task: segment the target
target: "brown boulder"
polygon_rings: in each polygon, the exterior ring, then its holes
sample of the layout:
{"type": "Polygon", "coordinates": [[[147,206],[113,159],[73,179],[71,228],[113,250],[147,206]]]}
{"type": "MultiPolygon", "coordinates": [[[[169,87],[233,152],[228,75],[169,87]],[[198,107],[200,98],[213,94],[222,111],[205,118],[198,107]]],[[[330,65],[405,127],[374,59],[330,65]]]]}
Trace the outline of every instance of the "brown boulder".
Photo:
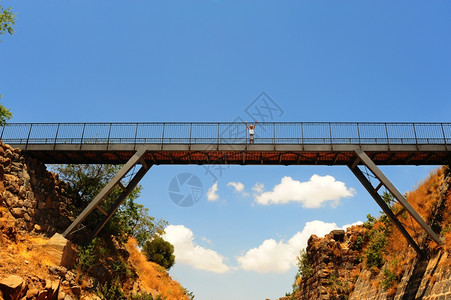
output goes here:
{"type": "Polygon", "coordinates": [[[43,247],[44,251],[51,257],[52,262],[56,265],[64,266],[65,267],[70,268],[75,264],[76,254],[72,247],[72,243],[61,235],[62,234],[55,233],[52,237],[43,247]]]}
{"type": "Polygon", "coordinates": [[[20,218],[24,217],[25,211],[21,208],[16,207],[11,209],[11,213],[14,217],[19,218],[20,218]]]}
{"type": "Polygon", "coordinates": [[[9,299],[13,300],[20,299],[21,296],[24,291],[24,286],[25,286],[23,278],[19,276],[15,275],[11,275],[1,280],[0,281],[0,291],[3,295],[4,300],[9,300],[9,299]]]}
{"type": "Polygon", "coordinates": [[[341,229],[335,229],[337,230],[333,230],[330,232],[331,238],[338,242],[343,242],[344,240],[345,235],[345,231],[341,229]]]}
{"type": "Polygon", "coordinates": [[[31,288],[33,289],[29,289],[26,294],[26,298],[29,299],[27,298],[32,298],[37,297],[38,293],[39,295],[39,290],[35,288],[31,288]]]}

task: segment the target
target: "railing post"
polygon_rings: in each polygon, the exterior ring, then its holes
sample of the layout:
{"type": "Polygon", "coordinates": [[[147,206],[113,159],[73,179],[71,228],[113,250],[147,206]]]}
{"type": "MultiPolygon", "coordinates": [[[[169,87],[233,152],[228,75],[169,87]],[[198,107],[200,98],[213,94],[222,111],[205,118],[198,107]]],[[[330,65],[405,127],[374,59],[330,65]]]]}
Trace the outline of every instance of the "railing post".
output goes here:
{"type": "Polygon", "coordinates": [[[385,123],[385,128],[387,140],[388,149],[390,152],[390,145],[388,131],[387,127],[387,123],[385,123]]]}
{"type": "Polygon", "coordinates": [[[331,125],[330,121],[329,124],[330,138],[331,150],[333,150],[332,134],[331,125]]]}
{"type": "Polygon", "coordinates": [[[29,141],[33,125],[34,124],[30,124],[30,129],[28,135],[25,149],[27,149],[27,148],[29,141]]]}
{"type": "Polygon", "coordinates": [[[447,142],[446,136],[444,131],[443,124],[444,123],[440,123],[441,125],[442,132],[444,140],[445,146],[446,151],[448,151],[447,142]]]}
{"type": "Polygon", "coordinates": [[[191,150],[191,145],[192,131],[192,122],[190,123],[190,127],[189,142],[189,150],[191,150]]]}
{"type": "Polygon", "coordinates": [[[134,149],[136,149],[137,139],[137,134],[139,123],[136,123],[135,133],[134,138],[134,149]]]}
{"type": "Polygon", "coordinates": [[[419,150],[418,143],[418,141],[415,127],[415,123],[412,123],[413,127],[414,133],[416,144],[417,151],[419,150]]]}
{"type": "Polygon", "coordinates": [[[110,136],[112,125],[112,123],[110,123],[108,135],[107,142],[107,149],[109,149],[109,144],[110,136]]]}
{"type": "Polygon", "coordinates": [[[83,123],[82,136],[81,135],[80,146],[80,150],[82,147],[84,137],[85,127],[86,127],[86,123],[83,123]]]}
{"type": "Polygon", "coordinates": [[[275,131],[276,133],[275,128],[275,122],[273,122],[273,139],[274,147],[275,149],[276,141],[276,136],[275,131]]]}
{"type": "Polygon", "coordinates": [[[360,134],[359,123],[357,123],[358,138],[359,142],[359,147],[361,147],[361,138],[360,134]]]}
{"type": "Polygon", "coordinates": [[[303,123],[301,123],[301,133],[302,145],[302,149],[304,152],[304,136],[303,127],[303,123]]]}
{"type": "Polygon", "coordinates": [[[54,150],[56,147],[57,139],[59,131],[60,123],[58,123],[57,128],[56,134],[54,142],[54,150]]]}
{"type": "Polygon", "coordinates": [[[162,149],[163,148],[164,140],[165,127],[165,123],[163,123],[162,133],[161,148],[162,149]]]}
{"type": "Polygon", "coordinates": [[[5,123],[2,127],[2,131],[0,136],[0,140],[2,140],[5,127],[8,125],[6,124],[5,123]]]}
{"type": "Polygon", "coordinates": [[[220,124],[218,121],[217,132],[217,147],[219,150],[219,144],[220,140],[219,142],[220,136],[220,124]]]}

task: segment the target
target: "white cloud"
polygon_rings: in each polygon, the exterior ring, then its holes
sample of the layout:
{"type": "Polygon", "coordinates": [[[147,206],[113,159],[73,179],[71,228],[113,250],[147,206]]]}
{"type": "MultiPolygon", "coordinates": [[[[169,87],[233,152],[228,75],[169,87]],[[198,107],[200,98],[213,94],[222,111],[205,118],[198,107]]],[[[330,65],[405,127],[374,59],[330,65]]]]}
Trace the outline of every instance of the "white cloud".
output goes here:
{"type": "Polygon", "coordinates": [[[230,186],[234,187],[235,191],[241,193],[244,189],[244,184],[240,182],[230,182],[226,185],[229,186],[230,186]]]}
{"type": "Polygon", "coordinates": [[[329,202],[334,206],[339,204],[341,198],[344,198],[354,196],[356,192],[353,188],[347,188],[344,182],[334,180],[336,179],[330,175],[322,176],[314,174],[308,182],[302,182],[295,180],[288,176],[286,176],[281,179],[281,183],[275,186],[272,191],[264,192],[262,187],[256,185],[253,189],[261,192],[255,195],[255,202],[262,205],[277,204],[285,204],[289,202],[300,202],[304,208],[316,208],[321,207],[324,203],[329,202]]]}
{"type": "Polygon", "coordinates": [[[197,245],[194,241],[194,234],[190,229],[182,225],[169,225],[165,230],[164,239],[174,245],[174,252],[176,263],[179,263],[189,265],[197,269],[218,273],[224,273],[230,270],[230,267],[224,263],[225,258],[214,250],[208,249],[197,245]]]}
{"type": "Polygon", "coordinates": [[[341,229],[346,230],[347,230],[347,228],[357,225],[362,225],[363,223],[362,221],[358,221],[356,222],[351,224],[347,224],[341,227],[341,229]]]}
{"type": "Polygon", "coordinates": [[[243,255],[235,258],[239,264],[240,268],[249,271],[255,271],[261,273],[268,273],[270,272],[281,273],[289,271],[292,267],[296,266],[296,258],[299,254],[299,251],[307,246],[307,241],[312,234],[319,236],[323,236],[333,230],[338,228],[335,223],[327,223],[317,220],[311,222],[307,222],[302,231],[295,234],[287,241],[277,241],[273,239],[267,239],[258,247],[250,249],[243,255]]]}
{"type": "Polygon", "coordinates": [[[226,185],[228,186],[232,186],[233,187],[235,192],[242,194],[244,196],[249,196],[249,195],[244,189],[245,187],[243,183],[239,182],[230,182],[226,185]]]}
{"type": "Polygon", "coordinates": [[[207,192],[207,200],[210,201],[215,201],[219,199],[219,195],[217,194],[218,188],[218,182],[215,182],[209,189],[207,192]]]}
{"type": "Polygon", "coordinates": [[[258,194],[259,194],[263,193],[264,189],[264,184],[262,183],[256,183],[252,188],[252,190],[256,192],[258,194]]]}

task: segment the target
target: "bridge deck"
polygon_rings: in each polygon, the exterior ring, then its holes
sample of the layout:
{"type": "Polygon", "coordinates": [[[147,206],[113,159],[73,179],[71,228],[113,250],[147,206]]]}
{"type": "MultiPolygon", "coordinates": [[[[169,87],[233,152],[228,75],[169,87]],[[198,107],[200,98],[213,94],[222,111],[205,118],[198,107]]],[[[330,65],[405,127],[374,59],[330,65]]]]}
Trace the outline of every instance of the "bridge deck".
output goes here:
{"type": "Polygon", "coordinates": [[[434,165],[443,164],[451,155],[451,123],[257,123],[254,145],[249,143],[246,129],[243,123],[55,123],[48,124],[38,123],[10,123],[2,128],[1,139],[12,146],[20,148],[29,155],[47,163],[100,163],[123,164],[129,160],[138,147],[144,146],[148,149],[145,160],[152,164],[259,164],[278,165],[307,164],[330,165],[350,165],[357,159],[354,149],[360,148],[367,153],[377,165],[434,165]]]}

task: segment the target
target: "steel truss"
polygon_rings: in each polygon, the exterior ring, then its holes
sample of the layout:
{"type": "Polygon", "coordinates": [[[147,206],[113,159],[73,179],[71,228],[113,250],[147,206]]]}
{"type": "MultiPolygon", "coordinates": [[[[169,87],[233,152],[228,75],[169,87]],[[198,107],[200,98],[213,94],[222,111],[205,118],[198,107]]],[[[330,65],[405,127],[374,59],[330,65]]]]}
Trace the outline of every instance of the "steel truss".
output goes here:
{"type": "Polygon", "coordinates": [[[380,195],[379,196],[378,190],[383,186],[389,191],[402,206],[404,211],[408,212],[413,219],[424,229],[430,238],[440,245],[443,243],[440,238],[407,201],[406,199],[396,188],[382,172],[365,152],[358,148],[354,150],[358,157],[353,165],[349,165],[350,169],[382,209],[385,213],[400,231],[414,249],[420,256],[425,256],[424,252],[407,231],[401,222],[397,218],[399,214],[394,214],[390,207],[385,203],[380,195]],[[368,168],[379,181],[380,183],[376,188],[371,183],[365,176],[358,166],[359,162],[368,168]]]}
{"type": "Polygon", "coordinates": [[[112,216],[116,212],[118,208],[137,185],[150,168],[152,166],[145,163],[144,156],[147,151],[147,147],[140,147],[130,159],[103,189],[99,193],[92,201],[63,233],[63,236],[66,237],[74,231],[89,214],[96,208],[104,215],[103,220],[100,221],[96,228],[91,234],[91,239],[95,237],[112,216]],[[116,200],[114,204],[106,211],[99,205],[113,190],[118,185],[123,191],[116,200]],[[138,164],[142,164],[140,170],[135,174],[126,187],[122,185],[121,180],[129,173],[131,169],[138,164]]]}

